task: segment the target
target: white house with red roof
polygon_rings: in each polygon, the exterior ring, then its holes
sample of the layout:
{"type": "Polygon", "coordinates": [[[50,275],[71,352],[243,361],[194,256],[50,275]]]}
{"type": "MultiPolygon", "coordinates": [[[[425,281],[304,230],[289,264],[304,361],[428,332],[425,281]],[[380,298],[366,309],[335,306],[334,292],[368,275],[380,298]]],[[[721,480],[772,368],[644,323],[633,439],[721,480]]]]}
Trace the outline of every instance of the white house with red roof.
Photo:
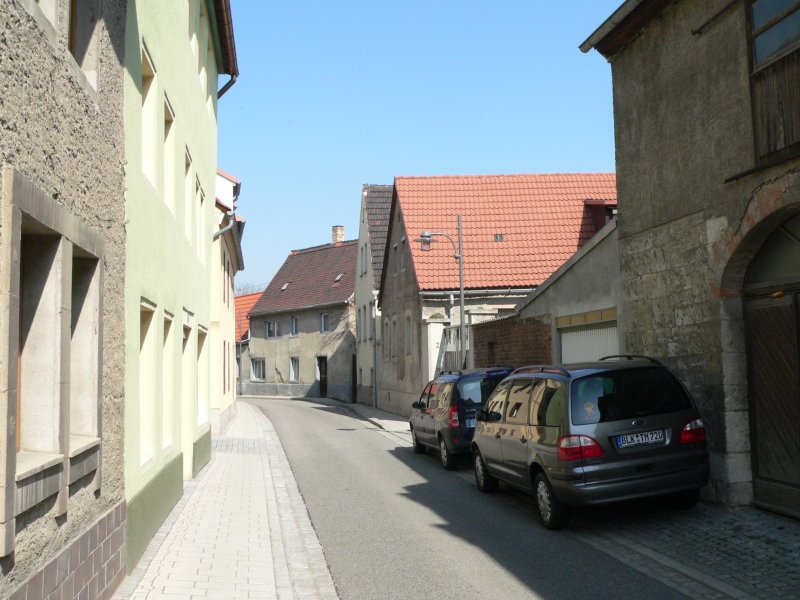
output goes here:
{"type": "Polygon", "coordinates": [[[293,250],[250,311],[249,378],[241,382],[242,394],[323,397],[327,397],[350,401],[355,398],[355,350],[354,283],[358,249],[358,241],[344,241],[344,227],[334,226],[332,243],[299,250],[293,250]]]}
{"type": "MultiPolygon", "coordinates": [[[[469,325],[507,314],[584,245],[612,216],[616,207],[616,181],[614,173],[569,173],[478,176],[400,177],[395,179],[379,296],[382,319],[382,336],[378,357],[377,406],[398,414],[408,414],[425,383],[435,375],[440,352],[455,351],[459,348],[460,284],[457,222],[460,215],[466,332],[469,325]],[[420,240],[423,232],[434,233],[427,252],[420,240]],[[445,330],[453,346],[440,349],[445,330]]],[[[473,365],[467,336],[465,367],[473,365]]]]}

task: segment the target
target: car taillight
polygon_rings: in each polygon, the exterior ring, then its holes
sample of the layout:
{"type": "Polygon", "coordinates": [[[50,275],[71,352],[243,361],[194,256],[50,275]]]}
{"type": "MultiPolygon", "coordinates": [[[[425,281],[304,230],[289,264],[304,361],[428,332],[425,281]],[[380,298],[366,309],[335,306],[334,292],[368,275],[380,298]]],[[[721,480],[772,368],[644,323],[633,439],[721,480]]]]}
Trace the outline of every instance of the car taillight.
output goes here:
{"type": "Polygon", "coordinates": [[[680,444],[702,442],[706,440],[706,434],[703,419],[699,418],[690,422],[683,427],[680,433],[679,440],[680,444]]]}
{"type": "Polygon", "coordinates": [[[571,436],[563,436],[558,439],[557,446],[557,455],[559,460],[569,461],[603,457],[604,453],[600,445],[593,438],[583,435],[575,435],[571,436]]]}
{"type": "Polygon", "coordinates": [[[456,405],[450,406],[449,417],[448,423],[449,427],[459,427],[459,420],[458,409],[456,405]]]}

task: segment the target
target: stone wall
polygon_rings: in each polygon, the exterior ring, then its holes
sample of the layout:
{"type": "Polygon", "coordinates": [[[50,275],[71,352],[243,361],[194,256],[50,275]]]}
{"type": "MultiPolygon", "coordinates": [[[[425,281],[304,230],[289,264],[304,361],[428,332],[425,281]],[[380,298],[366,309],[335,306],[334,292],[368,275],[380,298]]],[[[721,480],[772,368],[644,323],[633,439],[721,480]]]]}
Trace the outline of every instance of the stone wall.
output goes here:
{"type": "MultiPolygon", "coordinates": [[[[123,67],[125,2],[100,0],[101,19],[97,24],[98,61],[96,76],[84,73],[68,50],[66,18],[69,2],[60,1],[53,25],[33,0],[0,3],[0,88],[0,159],[12,181],[27,181],[37,196],[53,207],[51,215],[71,215],[103,245],[100,327],[102,339],[101,390],[98,427],[102,437],[99,467],[55,496],[46,498],[4,525],[14,552],[1,557],[0,596],[7,597],[22,584],[27,597],[75,598],[95,590],[109,595],[119,580],[121,560],[120,551],[124,525],[123,466],[124,281],[125,259],[123,156],[123,67]],[[101,534],[108,550],[98,554],[101,534]]],[[[16,389],[8,387],[17,363],[16,328],[10,326],[14,334],[5,335],[6,351],[0,355],[0,371],[4,376],[0,419],[11,424],[16,411],[16,389]]],[[[13,289],[20,284],[11,281],[20,267],[6,251],[14,253],[13,222],[6,220],[12,212],[4,209],[0,221],[0,241],[4,250],[0,263],[3,285],[13,289]]],[[[14,431],[4,427],[2,461],[3,484],[14,485],[14,431]]],[[[8,312],[15,313],[19,299],[11,295],[11,306],[5,303],[0,321],[8,321],[8,312]]],[[[56,231],[70,241],[70,231],[56,231]]],[[[5,200],[14,203],[13,191],[5,200]]]]}
{"type": "Polygon", "coordinates": [[[693,393],[706,420],[712,461],[712,483],[707,495],[732,505],[747,504],[753,500],[747,391],[747,362],[742,293],[746,269],[762,240],[800,206],[796,174],[800,168],[797,156],[771,165],[756,165],[750,91],[747,3],[730,4],[725,0],[683,0],[671,3],[650,18],[642,30],[610,58],[613,76],[619,219],[618,227],[622,280],[620,320],[626,352],[655,356],[673,368],[693,393]]]}

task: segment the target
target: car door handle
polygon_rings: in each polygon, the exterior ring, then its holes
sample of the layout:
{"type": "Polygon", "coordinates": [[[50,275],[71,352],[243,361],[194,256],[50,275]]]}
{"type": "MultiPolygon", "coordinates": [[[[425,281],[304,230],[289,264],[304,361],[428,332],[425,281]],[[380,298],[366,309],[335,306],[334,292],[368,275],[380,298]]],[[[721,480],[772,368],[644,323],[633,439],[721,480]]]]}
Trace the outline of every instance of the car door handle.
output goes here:
{"type": "Polygon", "coordinates": [[[499,433],[496,433],[495,436],[496,439],[500,439],[500,437],[501,437],[499,433]]]}
{"type": "Polygon", "coordinates": [[[523,436],[520,440],[521,443],[526,444],[528,440],[524,437],[523,436]]]}

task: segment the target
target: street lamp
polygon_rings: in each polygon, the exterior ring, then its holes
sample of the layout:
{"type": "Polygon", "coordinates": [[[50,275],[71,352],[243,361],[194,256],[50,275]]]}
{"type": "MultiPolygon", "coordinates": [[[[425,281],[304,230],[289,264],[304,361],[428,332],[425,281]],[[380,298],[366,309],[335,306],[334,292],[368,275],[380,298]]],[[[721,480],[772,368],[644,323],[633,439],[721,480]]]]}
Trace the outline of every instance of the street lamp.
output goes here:
{"type": "Polygon", "coordinates": [[[461,368],[466,368],[465,337],[464,276],[463,265],[462,220],[460,213],[457,217],[457,244],[449,234],[442,232],[432,232],[425,230],[421,232],[420,237],[416,241],[421,242],[421,251],[429,251],[434,237],[443,237],[449,240],[453,247],[454,257],[459,266],[460,315],[459,350],[459,355],[461,368]]]}

